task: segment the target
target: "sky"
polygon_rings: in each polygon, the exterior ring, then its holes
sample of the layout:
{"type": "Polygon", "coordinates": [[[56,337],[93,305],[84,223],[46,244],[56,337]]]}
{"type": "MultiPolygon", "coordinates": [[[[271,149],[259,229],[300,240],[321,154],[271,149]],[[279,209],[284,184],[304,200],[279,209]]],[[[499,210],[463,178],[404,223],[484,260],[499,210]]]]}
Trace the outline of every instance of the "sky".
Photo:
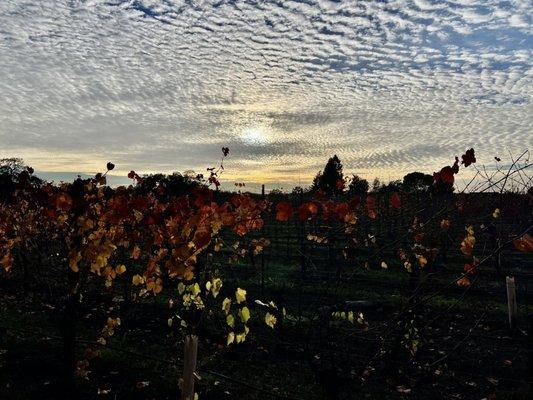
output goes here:
{"type": "Polygon", "coordinates": [[[346,171],[366,178],[397,179],[414,170],[430,173],[453,161],[453,157],[474,146],[480,163],[490,165],[496,155],[504,160],[529,148],[533,145],[532,72],[532,30],[533,0],[403,0],[381,1],[279,0],[275,1],[199,0],[0,0],[0,157],[20,156],[43,176],[56,180],[82,173],[102,172],[108,160],[117,164],[113,174],[123,176],[131,170],[143,173],[193,170],[200,173],[219,163],[222,145],[231,148],[223,177],[227,185],[244,181],[252,191],[263,183],[269,188],[307,185],[333,154],[338,154],[346,171]]]}

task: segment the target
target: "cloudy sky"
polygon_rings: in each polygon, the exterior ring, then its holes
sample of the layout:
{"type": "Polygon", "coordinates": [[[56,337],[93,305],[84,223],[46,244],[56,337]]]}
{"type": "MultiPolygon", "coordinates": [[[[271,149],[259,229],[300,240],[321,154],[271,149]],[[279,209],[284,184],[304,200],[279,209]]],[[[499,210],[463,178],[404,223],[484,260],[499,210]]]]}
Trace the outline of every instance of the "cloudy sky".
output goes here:
{"type": "Polygon", "coordinates": [[[232,149],[226,164],[228,182],[266,183],[271,187],[307,184],[330,156],[338,153],[346,169],[370,178],[395,179],[413,170],[434,171],[470,146],[476,147],[481,162],[523,151],[533,144],[532,83],[532,30],[533,0],[406,0],[386,1],[276,0],[260,1],[216,0],[0,0],[0,156],[21,156],[43,174],[56,177],[67,172],[99,172],[109,159],[117,164],[117,175],[133,169],[139,172],[195,170],[199,172],[218,161],[222,145],[232,149]]]}

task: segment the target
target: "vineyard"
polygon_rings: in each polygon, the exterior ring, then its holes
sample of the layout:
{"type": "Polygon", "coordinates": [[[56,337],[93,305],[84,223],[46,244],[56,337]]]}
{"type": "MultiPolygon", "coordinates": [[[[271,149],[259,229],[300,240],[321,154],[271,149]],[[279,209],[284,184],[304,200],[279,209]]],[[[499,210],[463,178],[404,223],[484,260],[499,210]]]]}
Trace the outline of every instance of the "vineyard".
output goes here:
{"type": "Polygon", "coordinates": [[[526,399],[533,393],[533,292],[532,181],[528,151],[489,170],[477,166],[473,148],[434,174],[428,190],[393,188],[354,195],[341,179],[330,192],[298,190],[288,193],[245,194],[243,183],[232,193],[219,190],[224,161],[230,149],[223,147],[221,165],[181,186],[168,179],[129,172],[130,186],[108,187],[106,175],[116,167],[110,162],[96,177],[57,184],[40,181],[29,166],[4,174],[0,198],[0,398],[5,399],[299,399],[381,399],[385,398],[526,399]],[[461,191],[454,189],[457,176],[467,172],[472,177],[461,191]]]}

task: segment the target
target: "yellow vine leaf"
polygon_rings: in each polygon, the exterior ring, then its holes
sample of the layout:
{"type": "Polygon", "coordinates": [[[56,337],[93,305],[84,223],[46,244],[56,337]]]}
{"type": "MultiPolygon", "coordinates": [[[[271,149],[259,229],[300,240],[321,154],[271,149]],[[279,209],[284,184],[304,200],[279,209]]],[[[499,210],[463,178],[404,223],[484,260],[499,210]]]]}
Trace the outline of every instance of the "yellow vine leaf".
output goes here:
{"type": "Polygon", "coordinates": [[[212,294],[215,299],[218,295],[222,286],[222,281],[220,278],[216,278],[212,280],[211,291],[212,294]]]}
{"type": "Polygon", "coordinates": [[[235,335],[234,332],[229,332],[227,338],[227,345],[229,345],[233,343],[235,339],[235,335]]]}
{"type": "Polygon", "coordinates": [[[126,266],[122,264],[120,265],[118,265],[115,269],[115,270],[118,275],[123,274],[126,270],[126,266]]]}
{"type": "Polygon", "coordinates": [[[242,308],[239,313],[241,320],[245,323],[249,320],[250,316],[250,312],[248,308],[246,306],[242,308]]]}
{"type": "Polygon", "coordinates": [[[179,282],[178,287],[177,285],[178,292],[181,296],[184,292],[186,287],[185,286],[183,283],[184,282],[179,282]]]}
{"type": "Polygon", "coordinates": [[[241,304],[240,303],[245,301],[246,299],[246,290],[239,288],[238,288],[235,293],[237,304],[241,304]]]}
{"type": "Polygon", "coordinates": [[[233,328],[234,326],[234,319],[233,315],[229,314],[228,314],[226,318],[227,325],[233,328]]]}
{"type": "Polygon", "coordinates": [[[198,283],[195,283],[192,287],[191,293],[192,291],[193,296],[197,296],[201,291],[200,287],[198,283]]]}
{"type": "Polygon", "coordinates": [[[132,277],[132,284],[136,286],[137,286],[143,283],[144,281],[143,277],[137,274],[132,277]]]}
{"type": "Polygon", "coordinates": [[[157,278],[157,279],[149,281],[147,284],[147,289],[148,291],[152,291],[155,294],[157,294],[161,292],[163,288],[162,284],[162,280],[159,278],[157,278]]]}
{"type": "Polygon", "coordinates": [[[265,321],[266,325],[267,325],[273,329],[277,321],[276,317],[270,313],[267,312],[265,316],[265,321]]]}
{"type": "Polygon", "coordinates": [[[417,256],[417,257],[420,267],[422,267],[422,268],[426,266],[428,262],[426,258],[422,255],[417,256]]]}
{"type": "Polygon", "coordinates": [[[347,320],[351,323],[353,324],[354,322],[354,315],[353,311],[349,311],[347,315],[347,320]]]}
{"type": "Polygon", "coordinates": [[[225,313],[226,315],[229,314],[232,301],[228,298],[225,298],[222,303],[222,309],[225,313]]]}
{"type": "Polygon", "coordinates": [[[240,333],[235,336],[235,341],[236,343],[240,343],[244,342],[246,337],[246,333],[240,333]]]}
{"type": "Polygon", "coordinates": [[[405,260],[404,265],[405,269],[410,273],[412,272],[412,264],[410,262],[406,261],[405,260]]]}

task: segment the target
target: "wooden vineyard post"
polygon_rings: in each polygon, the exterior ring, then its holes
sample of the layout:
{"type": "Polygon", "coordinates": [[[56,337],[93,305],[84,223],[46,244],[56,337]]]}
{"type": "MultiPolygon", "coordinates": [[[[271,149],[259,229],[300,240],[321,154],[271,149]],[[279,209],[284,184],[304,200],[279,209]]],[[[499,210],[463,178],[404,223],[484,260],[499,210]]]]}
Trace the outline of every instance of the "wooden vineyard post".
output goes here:
{"type": "Polygon", "coordinates": [[[507,297],[508,303],[508,312],[510,329],[514,329],[516,325],[517,310],[516,293],[515,278],[507,275],[506,280],[507,297]]]}
{"type": "Polygon", "coordinates": [[[197,360],[198,338],[196,335],[188,335],[185,337],[184,348],[184,359],[182,389],[182,395],[181,400],[194,400],[195,373],[197,360]]]}
{"type": "Polygon", "coordinates": [[[528,315],[527,328],[527,342],[528,364],[528,369],[529,383],[529,393],[530,397],[533,396],[533,382],[531,382],[533,374],[533,313],[528,315]]]}

